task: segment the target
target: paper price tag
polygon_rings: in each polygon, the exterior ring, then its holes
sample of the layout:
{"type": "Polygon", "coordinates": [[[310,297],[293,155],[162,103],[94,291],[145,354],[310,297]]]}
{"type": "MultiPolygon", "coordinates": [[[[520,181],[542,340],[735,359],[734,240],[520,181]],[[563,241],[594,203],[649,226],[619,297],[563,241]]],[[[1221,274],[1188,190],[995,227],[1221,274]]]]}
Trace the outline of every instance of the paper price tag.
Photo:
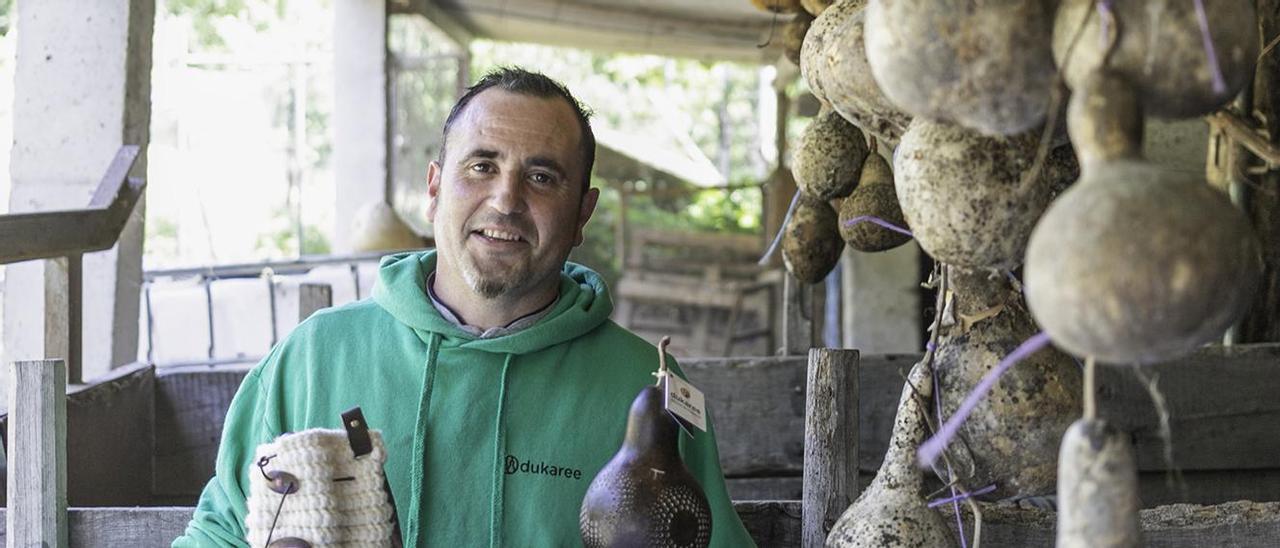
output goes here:
{"type": "Polygon", "coordinates": [[[704,396],[702,392],[689,383],[674,375],[667,375],[665,386],[665,406],[668,411],[701,430],[706,432],[706,420],[704,396]]]}

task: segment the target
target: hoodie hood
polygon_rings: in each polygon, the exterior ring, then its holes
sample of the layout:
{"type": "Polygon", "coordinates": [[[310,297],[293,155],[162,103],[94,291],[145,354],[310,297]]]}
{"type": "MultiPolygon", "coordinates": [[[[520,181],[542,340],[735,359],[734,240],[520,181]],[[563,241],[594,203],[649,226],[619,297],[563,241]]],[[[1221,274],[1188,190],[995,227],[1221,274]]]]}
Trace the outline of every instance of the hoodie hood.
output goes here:
{"type": "Polygon", "coordinates": [[[436,250],[429,251],[400,253],[384,257],[380,263],[378,279],[373,291],[373,300],[401,323],[411,328],[425,341],[435,334],[440,336],[441,346],[446,348],[459,347],[498,353],[527,354],[576,338],[598,327],[610,317],[613,306],[603,280],[592,269],[567,261],[560,275],[559,296],[553,307],[542,320],[530,327],[508,335],[481,340],[461,329],[440,314],[431,303],[425,282],[436,267],[436,250]]]}

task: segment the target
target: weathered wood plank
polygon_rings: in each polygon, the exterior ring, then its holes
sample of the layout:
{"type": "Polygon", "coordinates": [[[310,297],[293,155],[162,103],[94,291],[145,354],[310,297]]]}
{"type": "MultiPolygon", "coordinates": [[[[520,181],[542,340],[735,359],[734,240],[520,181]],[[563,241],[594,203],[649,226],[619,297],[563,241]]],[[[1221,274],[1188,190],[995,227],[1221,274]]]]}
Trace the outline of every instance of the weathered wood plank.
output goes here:
{"type": "Polygon", "coordinates": [[[801,502],[797,500],[789,501],[735,501],[734,506],[746,529],[759,548],[792,548],[801,544],[801,502]]]}
{"type": "Polygon", "coordinates": [[[815,348],[810,350],[808,359],[804,462],[802,546],[809,548],[823,546],[828,533],[842,513],[858,497],[858,417],[857,412],[858,390],[858,350],[815,348]]]}
{"type": "MultiPolygon", "coordinates": [[[[1225,347],[1208,347],[1180,360],[1146,367],[1144,371],[1156,378],[1169,407],[1175,465],[1187,471],[1208,470],[1280,469],[1280,399],[1273,396],[1280,391],[1280,343],[1225,347]]],[[[799,380],[804,362],[799,358],[687,359],[681,364],[705,394],[716,421],[723,465],[730,476],[794,475],[801,470],[802,453],[784,449],[803,446],[803,415],[804,385],[799,380]]],[[[916,355],[863,355],[860,360],[859,441],[860,468],[865,471],[877,470],[887,446],[897,394],[909,367],[920,357],[916,355]]],[[[1129,367],[1102,367],[1099,371],[1099,413],[1134,435],[1139,469],[1146,471],[1168,470],[1158,436],[1159,421],[1147,391],[1129,367]]]]}
{"type": "Polygon", "coordinates": [[[67,546],[66,490],[66,367],[62,360],[13,361],[8,368],[9,380],[8,398],[11,407],[7,443],[7,506],[10,511],[6,513],[7,546],[67,546]]]}
{"type": "MultiPolygon", "coordinates": [[[[1258,469],[1280,468],[1280,397],[1280,344],[1207,347],[1183,359],[1144,368],[1146,375],[1154,377],[1169,407],[1174,462],[1177,467],[1188,470],[1258,469]]],[[[1119,428],[1134,433],[1135,453],[1140,470],[1164,470],[1169,468],[1164,461],[1163,444],[1157,436],[1159,423],[1151,397],[1130,367],[1104,367],[1099,370],[1099,414],[1119,428]]]]}
{"type": "MultiPolygon", "coordinates": [[[[1249,496],[1261,500],[1280,500],[1280,399],[1274,397],[1280,386],[1280,344],[1208,348],[1184,360],[1152,367],[1171,407],[1175,462],[1183,466],[1187,493],[1164,486],[1162,449],[1152,436],[1158,424],[1146,391],[1127,369],[1106,367],[1100,369],[1100,403],[1102,415],[1136,434],[1136,448],[1143,479],[1143,498],[1149,505],[1177,500],[1208,503],[1249,496]],[[1239,478],[1227,469],[1253,469],[1257,473],[1239,478]]],[[[703,390],[716,424],[722,467],[730,478],[781,476],[799,477],[802,473],[806,358],[788,357],[684,359],[680,362],[694,384],[703,390]]],[[[195,497],[211,475],[225,411],[245,371],[194,369],[159,372],[157,380],[156,494],[195,497]]],[[[859,366],[859,464],[864,474],[877,470],[886,449],[896,403],[906,372],[919,355],[863,355],[859,366]]]]}
{"type": "MultiPolygon", "coordinates": [[[[96,383],[72,388],[66,396],[67,497],[69,506],[149,505],[152,499],[150,486],[153,421],[154,369],[146,364],[136,363],[112,371],[110,376],[96,383]]],[[[9,415],[0,415],[0,430],[7,430],[9,415]]],[[[0,505],[6,500],[0,497],[0,505]]]]}
{"type": "Polygon", "coordinates": [[[750,477],[726,478],[726,486],[731,500],[800,500],[803,495],[803,476],[773,476],[771,477],[750,477]]]}
{"type": "MultiPolygon", "coordinates": [[[[1196,547],[1271,548],[1280,534],[1280,503],[1233,502],[1221,505],[1207,506],[1181,504],[1142,510],[1141,519],[1145,546],[1153,548],[1196,547]]],[[[1038,510],[983,504],[982,545],[989,548],[1012,548],[1053,547],[1054,541],[1055,513],[1038,510]]],[[[735,503],[735,507],[750,533],[760,546],[796,546],[800,542],[797,534],[800,526],[800,501],[743,501],[735,503]]],[[[972,535],[972,518],[966,506],[961,505],[967,533],[972,535]]],[[[943,510],[949,516],[945,521],[954,528],[954,519],[948,510],[943,510]]]]}
{"type": "Polygon", "coordinates": [[[694,384],[706,394],[711,416],[715,423],[722,467],[729,476],[801,475],[804,452],[804,424],[806,359],[803,355],[783,358],[713,359],[686,359],[681,361],[681,366],[694,384]]]}
{"type": "MultiPolygon", "coordinates": [[[[101,507],[97,508],[68,508],[68,540],[71,548],[130,547],[149,548],[168,547],[175,538],[183,533],[192,516],[194,509],[190,507],[152,507],[130,508],[101,507]]],[[[7,531],[0,530],[0,539],[7,537],[7,531]]],[[[0,509],[0,514],[6,513],[4,509],[0,509]]]]}
{"type": "Polygon", "coordinates": [[[152,483],[153,494],[161,496],[188,496],[192,502],[212,476],[226,411],[248,368],[238,367],[212,370],[205,368],[194,368],[170,371],[162,369],[156,373],[154,473],[152,483]]]}

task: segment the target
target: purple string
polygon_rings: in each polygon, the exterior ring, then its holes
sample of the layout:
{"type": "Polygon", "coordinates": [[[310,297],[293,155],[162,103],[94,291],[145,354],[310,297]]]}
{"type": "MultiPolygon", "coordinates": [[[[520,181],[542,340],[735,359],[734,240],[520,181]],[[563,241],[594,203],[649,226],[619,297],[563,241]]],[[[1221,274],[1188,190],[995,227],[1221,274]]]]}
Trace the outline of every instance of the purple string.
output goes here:
{"type": "MultiPolygon", "coordinates": [[[[952,496],[948,499],[952,502],[957,524],[957,529],[959,533],[961,548],[968,548],[964,525],[960,514],[959,501],[956,488],[953,483],[950,487],[952,496]]],[[[943,422],[943,417],[941,403],[941,392],[936,368],[931,368],[933,384],[933,391],[937,417],[940,424],[943,422]]],[[[954,481],[955,472],[948,461],[947,465],[948,481],[954,481]]],[[[925,346],[932,351],[935,347],[932,340],[925,346]]]]}
{"type": "Polygon", "coordinates": [[[847,220],[844,224],[847,227],[852,226],[859,223],[868,221],[888,229],[905,235],[909,237],[913,237],[912,232],[882,219],[871,215],[864,215],[847,220]]]}
{"type": "MultiPolygon", "coordinates": [[[[958,512],[958,502],[974,497],[990,493],[996,489],[996,485],[992,484],[972,492],[964,493],[950,497],[931,501],[926,505],[930,508],[934,508],[949,503],[955,503],[958,512]]],[[[955,489],[953,485],[952,489],[954,494],[955,489]]]]}
{"type": "Polygon", "coordinates": [[[945,447],[956,434],[961,424],[994,386],[1001,376],[1013,365],[1044,347],[1050,340],[1047,334],[1040,332],[1025,341],[1006,357],[994,368],[986,374],[975,388],[971,391],[952,417],[937,432],[918,449],[918,462],[925,467],[932,467],[945,447]]]}
{"type": "Polygon", "coordinates": [[[1112,6],[1113,0],[1100,0],[1096,7],[1100,17],[1100,37],[1099,35],[1100,49],[1105,52],[1107,48],[1107,36],[1109,33],[1109,26],[1113,16],[1112,6]]]}
{"type": "Polygon", "coordinates": [[[783,237],[786,227],[792,216],[800,198],[801,192],[797,190],[792,199],[782,222],[775,237],[770,245],[758,262],[761,266],[766,265],[780,243],[783,237]]]}
{"type": "Polygon", "coordinates": [[[1226,92],[1226,85],[1217,58],[1215,49],[1208,24],[1207,17],[1203,5],[1202,0],[1194,0],[1199,25],[1213,80],[1213,91],[1220,94],[1226,92]]]}

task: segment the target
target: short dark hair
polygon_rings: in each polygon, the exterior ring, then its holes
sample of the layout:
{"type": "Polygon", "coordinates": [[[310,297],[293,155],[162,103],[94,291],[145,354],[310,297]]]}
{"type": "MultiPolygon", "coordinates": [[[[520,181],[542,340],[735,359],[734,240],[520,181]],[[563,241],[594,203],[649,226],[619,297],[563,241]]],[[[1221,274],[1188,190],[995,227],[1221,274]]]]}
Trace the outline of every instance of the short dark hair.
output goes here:
{"type": "Polygon", "coordinates": [[[439,159],[442,164],[446,154],[448,137],[453,124],[473,98],[480,93],[490,88],[496,87],[509,92],[541,98],[561,98],[571,107],[578,122],[580,130],[580,147],[583,163],[583,177],[582,186],[584,195],[590,185],[590,177],[594,164],[596,144],[589,120],[592,113],[573,96],[563,84],[540,73],[516,67],[500,67],[491,71],[473,85],[469,87],[453,106],[444,124],[442,143],[440,149],[439,159]]]}

